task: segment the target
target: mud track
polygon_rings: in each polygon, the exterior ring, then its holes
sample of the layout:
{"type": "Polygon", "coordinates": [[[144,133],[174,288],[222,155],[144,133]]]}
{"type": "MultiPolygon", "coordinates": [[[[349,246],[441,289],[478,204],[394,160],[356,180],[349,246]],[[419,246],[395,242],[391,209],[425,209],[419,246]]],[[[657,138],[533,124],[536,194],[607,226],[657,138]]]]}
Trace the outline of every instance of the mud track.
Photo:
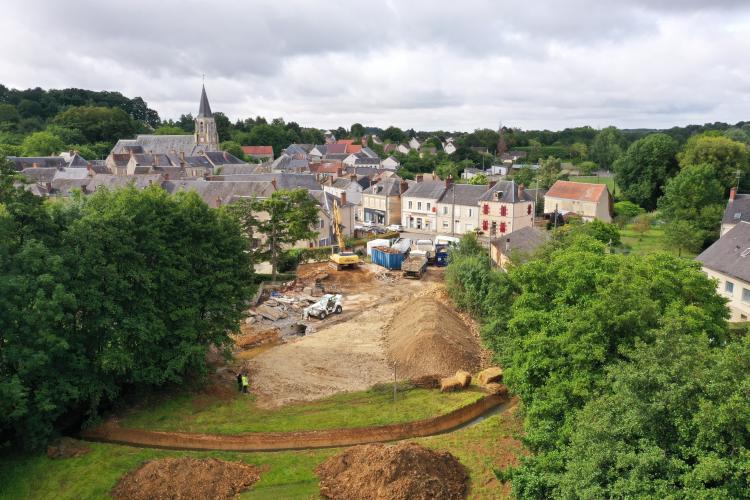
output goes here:
{"type": "Polygon", "coordinates": [[[252,452],[311,449],[348,446],[381,442],[395,441],[444,433],[465,425],[507,402],[513,404],[514,400],[509,401],[506,396],[488,395],[478,401],[449,413],[432,418],[406,423],[364,428],[290,432],[286,433],[252,433],[240,435],[222,435],[153,431],[123,428],[113,422],[81,432],[81,438],[85,440],[153,448],[185,450],[242,451],[252,452]]]}

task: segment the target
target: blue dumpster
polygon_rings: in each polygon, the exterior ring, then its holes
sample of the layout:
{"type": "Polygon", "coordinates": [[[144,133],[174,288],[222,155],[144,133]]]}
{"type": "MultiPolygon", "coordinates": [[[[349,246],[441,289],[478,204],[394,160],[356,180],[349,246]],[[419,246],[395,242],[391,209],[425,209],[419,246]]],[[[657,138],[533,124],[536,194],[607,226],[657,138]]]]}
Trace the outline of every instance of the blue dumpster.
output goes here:
{"type": "Polygon", "coordinates": [[[401,265],[404,259],[404,254],[390,248],[384,247],[374,247],[372,250],[372,262],[385,268],[391,270],[401,270],[401,265]]]}

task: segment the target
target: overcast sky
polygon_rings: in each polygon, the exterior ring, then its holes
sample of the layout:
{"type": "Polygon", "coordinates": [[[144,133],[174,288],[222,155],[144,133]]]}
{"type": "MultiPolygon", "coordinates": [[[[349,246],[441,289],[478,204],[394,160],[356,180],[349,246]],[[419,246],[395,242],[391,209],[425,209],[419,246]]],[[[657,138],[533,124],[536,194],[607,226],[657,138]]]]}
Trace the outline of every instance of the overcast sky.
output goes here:
{"type": "Polygon", "coordinates": [[[308,126],[328,128],[355,123],[385,127],[392,124],[403,128],[463,130],[504,125],[521,127],[558,129],[570,126],[664,127],[706,122],[750,120],[750,2],[743,0],[565,0],[527,1],[458,0],[454,1],[173,0],[3,0],[0,15],[0,82],[11,87],[78,88],[119,91],[130,97],[141,96],[166,119],[197,111],[202,74],[206,74],[206,88],[214,111],[223,111],[232,119],[251,116],[281,117],[308,126]]]}

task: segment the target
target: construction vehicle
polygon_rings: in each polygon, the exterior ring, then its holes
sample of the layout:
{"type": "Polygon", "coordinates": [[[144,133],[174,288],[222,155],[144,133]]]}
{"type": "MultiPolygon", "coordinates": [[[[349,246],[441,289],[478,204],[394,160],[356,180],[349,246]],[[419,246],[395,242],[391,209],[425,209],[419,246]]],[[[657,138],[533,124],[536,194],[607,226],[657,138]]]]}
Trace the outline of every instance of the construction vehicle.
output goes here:
{"type": "Polygon", "coordinates": [[[341,301],[343,295],[337,294],[326,294],[319,300],[303,310],[303,319],[308,320],[311,316],[322,320],[331,314],[339,314],[343,311],[341,301]]]}
{"type": "Polygon", "coordinates": [[[428,262],[426,256],[415,254],[412,252],[403,262],[401,265],[401,269],[403,277],[412,277],[420,279],[426,271],[428,262]]]}
{"type": "Polygon", "coordinates": [[[338,245],[334,245],[330,259],[329,266],[337,270],[341,270],[346,268],[357,267],[360,263],[360,259],[358,255],[352,251],[345,248],[345,241],[341,229],[341,217],[339,208],[336,202],[332,203],[333,220],[333,224],[335,231],[338,245]]]}

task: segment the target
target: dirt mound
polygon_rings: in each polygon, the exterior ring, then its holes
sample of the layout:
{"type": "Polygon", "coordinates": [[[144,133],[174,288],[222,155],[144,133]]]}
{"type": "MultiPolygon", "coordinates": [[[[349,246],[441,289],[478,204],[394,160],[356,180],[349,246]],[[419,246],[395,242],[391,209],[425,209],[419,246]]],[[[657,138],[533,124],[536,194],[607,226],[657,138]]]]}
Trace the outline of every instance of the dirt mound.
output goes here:
{"type": "Polygon", "coordinates": [[[477,371],[481,363],[481,350],[478,341],[467,324],[448,306],[430,294],[410,299],[395,314],[387,330],[387,342],[390,362],[397,362],[397,373],[400,378],[416,378],[426,375],[435,375],[446,376],[455,374],[459,370],[477,371]]]}
{"type": "Polygon", "coordinates": [[[324,462],[315,470],[320,479],[321,494],[325,497],[335,499],[353,498],[364,499],[456,499],[465,498],[468,475],[462,464],[448,452],[434,451],[413,443],[403,443],[391,446],[377,444],[352,447],[343,453],[324,462]]]}
{"type": "Polygon", "coordinates": [[[49,445],[47,448],[47,456],[52,459],[65,458],[69,458],[81,456],[91,451],[89,447],[84,443],[75,439],[67,437],[62,437],[49,445]]]}
{"type": "Polygon", "coordinates": [[[256,466],[235,462],[228,462],[210,458],[198,459],[184,457],[153,460],[122,477],[112,492],[112,498],[126,500],[177,499],[204,499],[233,498],[240,492],[245,490],[260,479],[259,470],[256,466]]]}

